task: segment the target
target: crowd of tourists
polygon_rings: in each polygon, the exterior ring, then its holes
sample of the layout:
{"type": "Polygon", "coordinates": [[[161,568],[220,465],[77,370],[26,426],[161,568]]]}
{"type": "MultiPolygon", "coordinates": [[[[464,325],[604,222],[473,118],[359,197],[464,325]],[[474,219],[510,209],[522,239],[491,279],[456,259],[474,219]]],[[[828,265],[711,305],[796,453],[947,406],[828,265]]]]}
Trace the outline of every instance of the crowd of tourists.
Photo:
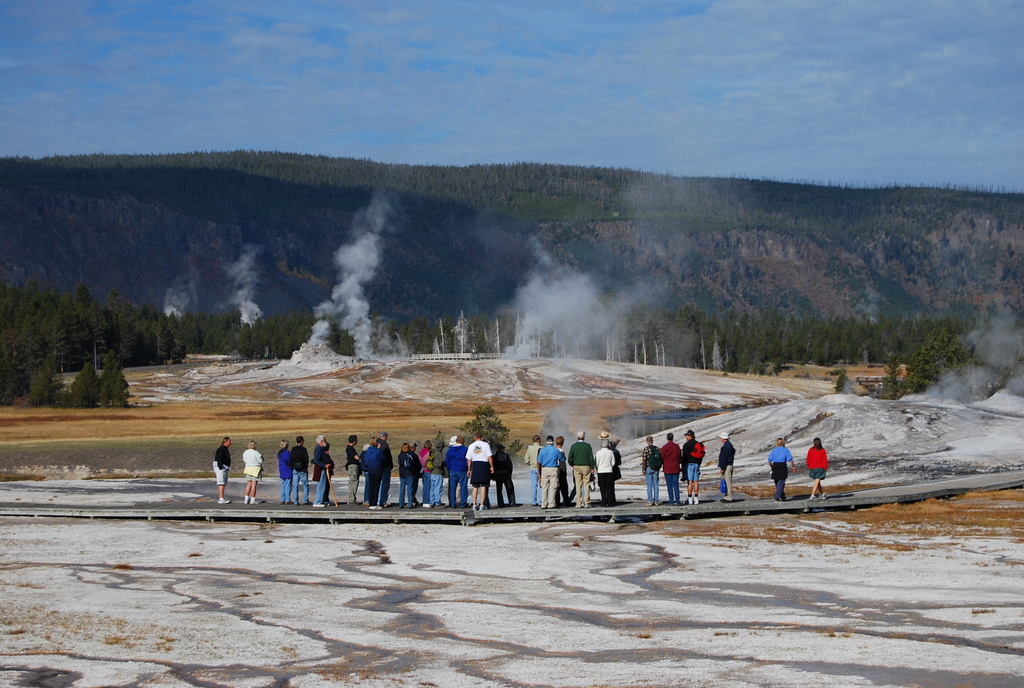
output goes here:
{"type": "MultiPolygon", "coordinates": [[[[277,453],[281,504],[308,505],[319,508],[340,504],[334,485],[335,474],[347,474],[347,504],[360,504],[374,511],[389,507],[394,468],[398,467],[398,508],[440,508],[446,496],[448,508],[483,510],[491,508],[489,489],[492,482],[498,508],[518,506],[513,482],[514,460],[501,443],[491,444],[477,432],[468,446],[463,435],[452,436],[445,447],[435,447],[432,441],[401,443],[396,457],[384,431],[357,450],[358,436],[347,436],[344,467],[337,469],[327,437],[317,435],[311,456],[302,436],[296,437],[293,445],[282,439],[277,453]],[[310,481],[316,485],[310,501],[310,481]]],[[[596,488],[602,508],[618,505],[614,486],[621,477],[622,456],[617,447],[619,441],[603,431],[599,437],[600,448],[595,452],[582,431],[566,451],[564,437],[534,435],[524,454],[530,474],[530,505],[542,508],[589,508],[596,488]]],[[[660,488],[663,475],[668,506],[682,506],[684,486],[686,505],[699,505],[701,470],[708,451],[689,429],[681,446],[669,432],[660,448],[649,435],[641,452],[640,470],[645,480],[647,506],[660,505],[660,488]]],[[[777,501],[786,501],[785,484],[795,460],[781,437],[767,457],[777,501]]],[[[257,491],[264,469],[264,458],[251,439],[242,455],[246,483],[244,504],[258,504],[257,491]]],[[[721,501],[732,502],[735,449],[727,431],[720,434],[719,465],[721,501]]],[[[825,499],[823,481],[829,460],[819,437],[807,453],[807,466],[814,481],[810,499],[825,499]]],[[[231,439],[224,436],[213,463],[220,505],[231,503],[225,494],[231,462],[231,439]]]]}

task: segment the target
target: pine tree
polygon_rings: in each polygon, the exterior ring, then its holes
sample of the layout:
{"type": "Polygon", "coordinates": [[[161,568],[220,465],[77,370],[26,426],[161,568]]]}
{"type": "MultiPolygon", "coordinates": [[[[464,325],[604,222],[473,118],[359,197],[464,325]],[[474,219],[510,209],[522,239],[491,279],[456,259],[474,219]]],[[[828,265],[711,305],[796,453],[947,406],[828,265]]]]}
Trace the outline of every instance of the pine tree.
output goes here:
{"type": "Polygon", "coordinates": [[[129,387],[123,372],[123,367],[116,351],[110,349],[104,357],[103,368],[99,378],[99,402],[100,406],[119,407],[128,407],[129,387]]]}
{"type": "Polygon", "coordinates": [[[63,388],[63,384],[53,357],[47,357],[43,361],[34,378],[29,393],[29,399],[34,406],[50,406],[57,403],[63,388]]]}
{"type": "Polygon", "coordinates": [[[79,408],[92,408],[98,405],[100,390],[100,380],[91,362],[86,362],[68,388],[67,402],[68,406],[79,408]]]}

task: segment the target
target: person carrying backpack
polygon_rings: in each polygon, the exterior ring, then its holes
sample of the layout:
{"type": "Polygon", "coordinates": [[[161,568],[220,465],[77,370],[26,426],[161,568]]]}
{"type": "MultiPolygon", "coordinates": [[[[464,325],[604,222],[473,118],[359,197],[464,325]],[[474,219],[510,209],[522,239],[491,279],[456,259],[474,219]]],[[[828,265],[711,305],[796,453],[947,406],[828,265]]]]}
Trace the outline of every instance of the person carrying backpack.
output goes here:
{"type": "Polygon", "coordinates": [[[699,505],[699,487],[700,467],[704,459],[706,452],[704,444],[696,440],[693,430],[688,430],[684,434],[688,438],[682,448],[683,460],[686,464],[686,472],[688,504],[699,505]]]}
{"type": "Polygon", "coordinates": [[[647,445],[643,449],[641,455],[641,470],[645,477],[647,490],[647,506],[657,506],[659,499],[659,476],[662,465],[662,460],[659,448],[654,445],[654,438],[647,435],[646,440],[647,445]]]}

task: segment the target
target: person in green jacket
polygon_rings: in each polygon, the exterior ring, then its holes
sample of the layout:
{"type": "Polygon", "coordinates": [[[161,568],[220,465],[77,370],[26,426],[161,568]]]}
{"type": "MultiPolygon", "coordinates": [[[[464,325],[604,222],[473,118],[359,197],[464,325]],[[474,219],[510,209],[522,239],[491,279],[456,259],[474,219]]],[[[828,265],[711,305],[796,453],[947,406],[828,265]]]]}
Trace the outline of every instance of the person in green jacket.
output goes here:
{"type": "Polygon", "coordinates": [[[566,462],[573,467],[573,472],[576,485],[577,497],[576,508],[590,508],[590,479],[596,468],[596,463],[593,450],[590,444],[585,441],[585,432],[581,431],[577,433],[577,441],[571,445],[566,462]]]}

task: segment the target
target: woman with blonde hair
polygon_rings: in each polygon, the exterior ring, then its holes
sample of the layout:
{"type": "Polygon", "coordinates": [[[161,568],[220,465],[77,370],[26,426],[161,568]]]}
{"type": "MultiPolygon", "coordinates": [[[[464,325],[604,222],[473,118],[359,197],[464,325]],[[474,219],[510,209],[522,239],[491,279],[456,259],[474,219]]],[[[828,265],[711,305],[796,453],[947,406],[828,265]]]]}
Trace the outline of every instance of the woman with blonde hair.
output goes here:
{"type": "Polygon", "coordinates": [[[245,467],[244,471],[247,482],[245,492],[245,504],[255,504],[259,503],[256,498],[258,484],[262,474],[263,457],[256,449],[257,443],[255,439],[248,441],[248,448],[244,451],[242,456],[245,467]]]}

